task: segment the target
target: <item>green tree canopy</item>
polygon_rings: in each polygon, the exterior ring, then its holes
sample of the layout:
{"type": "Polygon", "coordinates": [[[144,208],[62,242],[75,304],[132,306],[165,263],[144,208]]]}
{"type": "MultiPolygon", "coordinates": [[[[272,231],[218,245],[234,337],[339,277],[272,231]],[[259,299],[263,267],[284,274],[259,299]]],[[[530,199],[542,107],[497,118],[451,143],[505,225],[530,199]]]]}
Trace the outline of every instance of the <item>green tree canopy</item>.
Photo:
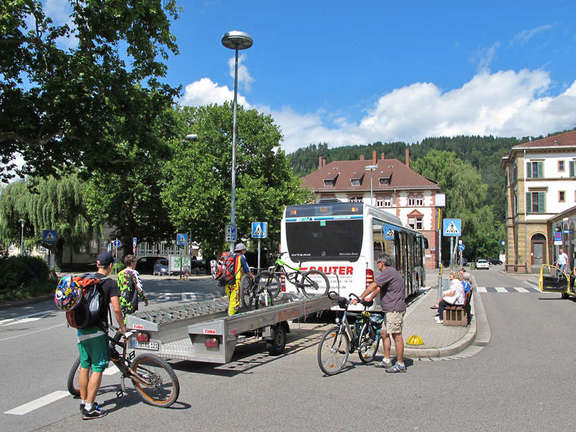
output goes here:
{"type": "Polygon", "coordinates": [[[45,176],[56,173],[66,165],[107,171],[114,168],[107,163],[122,156],[123,152],[116,144],[126,142],[150,150],[165,146],[154,130],[158,114],[170,106],[177,91],[159,81],[166,73],[165,61],[170,53],[177,53],[177,48],[170,30],[170,17],[177,18],[175,0],[71,1],[71,24],[56,25],[46,16],[44,2],[29,0],[2,1],[0,8],[0,115],[0,179],[5,180],[11,177],[15,158],[20,154],[26,163],[19,173],[45,176]],[[75,47],[63,47],[60,38],[67,38],[75,47]]]}
{"type": "MultiPolygon", "coordinates": [[[[179,232],[190,232],[192,240],[199,241],[206,255],[222,250],[224,243],[224,227],[230,220],[232,140],[232,109],[229,103],[222,105],[213,105],[196,108],[184,108],[181,112],[181,137],[193,132],[199,139],[193,142],[179,139],[173,141],[174,157],[165,166],[167,180],[162,193],[163,200],[169,211],[171,220],[179,232]]],[[[236,221],[239,237],[249,237],[251,221],[267,221],[269,225],[269,236],[272,241],[278,241],[281,215],[285,205],[304,201],[308,194],[301,189],[285,155],[279,148],[281,137],[279,129],[270,116],[238,107],[238,130],[236,156],[236,221]]]]}

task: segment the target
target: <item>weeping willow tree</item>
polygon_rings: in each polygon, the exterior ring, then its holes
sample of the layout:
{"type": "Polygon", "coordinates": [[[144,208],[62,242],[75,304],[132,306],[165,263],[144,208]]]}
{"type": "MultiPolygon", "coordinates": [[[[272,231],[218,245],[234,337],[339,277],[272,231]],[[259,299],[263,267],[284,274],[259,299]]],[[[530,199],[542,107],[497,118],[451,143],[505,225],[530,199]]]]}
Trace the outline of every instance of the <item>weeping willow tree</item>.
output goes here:
{"type": "Polygon", "coordinates": [[[55,247],[56,264],[61,265],[64,246],[69,246],[72,250],[76,250],[91,238],[94,228],[87,214],[86,208],[83,197],[86,186],[75,174],[57,179],[51,177],[34,181],[21,181],[8,184],[0,190],[0,242],[5,250],[10,244],[20,244],[21,221],[24,221],[24,249],[41,244],[43,230],[56,230],[58,234],[58,240],[55,247]]]}

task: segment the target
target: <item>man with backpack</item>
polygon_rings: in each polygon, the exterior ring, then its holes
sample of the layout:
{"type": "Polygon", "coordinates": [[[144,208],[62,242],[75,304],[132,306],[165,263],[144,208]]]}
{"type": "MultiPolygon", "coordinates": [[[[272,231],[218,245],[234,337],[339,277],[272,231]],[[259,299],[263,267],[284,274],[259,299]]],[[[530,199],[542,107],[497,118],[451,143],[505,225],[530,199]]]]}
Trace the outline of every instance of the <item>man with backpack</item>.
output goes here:
{"type": "Polygon", "coordinates": [[[121,309],[119,299],[120,293],[116,281],[106,277],[111,273],[114,259],[110,252],[99,253],[97,260],[98,271],[95,275],[100,281],[96,287],[101,291],[103,299],[101,305],[101,319],[99,324],[77,329],[78,348],[80,353],[79,385],[81,398],[80,409],[84,420],[100,418],[106,414],[95,401],[96,395],[101,383],[103,370],[108,366],[109,352],[106,334],[108,327],[108,315],[109,305],[111,305],[121,333],[125,332],[124,318],[121,309]]]}
{"type": "Polygon", "coordinates": [[[254,276],[249,267],[245,255],[247,250],[245,245],[242,243],[238,243],[235,248],[234,252],[234,270],[235,278],[233,279],[233,283],[225,285],[226,293],[228,297],[229,304],[228,313],[228,317],[236,314],[240,306],[240,299],[239,295],[240,291],[240,282],[243,275],[248,274],[254,280],[254,276]]]}
{"type": "Polygon", "coordinates": [[[139,274],[135,269],[137,261],[135,255],[127,254],[123,260],[126,267],[118,273],[118,287],[120,291],[120,295],[119,299],[122,312],[125,318],[129,314],[136,312],[138,309],[139,298],[143,300],[146,306],[148,305],[148,300],[144,294],[139,274]]]}

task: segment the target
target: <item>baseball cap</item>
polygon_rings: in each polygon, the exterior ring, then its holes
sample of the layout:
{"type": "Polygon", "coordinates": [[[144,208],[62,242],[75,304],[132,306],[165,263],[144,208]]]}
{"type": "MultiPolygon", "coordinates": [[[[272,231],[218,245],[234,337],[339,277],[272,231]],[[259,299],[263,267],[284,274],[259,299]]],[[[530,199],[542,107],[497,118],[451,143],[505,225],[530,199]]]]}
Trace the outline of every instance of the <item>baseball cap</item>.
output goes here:
{"type": "Polygon", "coordinates": [[[246,246],[242,243],[238,243],[235,248],[235,252],[240,252],[238,251],[246,250],[246,246]]]}
{"type": "Polygon", "coordinates": [[[103,252],[98,255],[97,260],[97,266],[100,267],[106,267],[115,261],[113,255],[109,252],[103,252]]]}

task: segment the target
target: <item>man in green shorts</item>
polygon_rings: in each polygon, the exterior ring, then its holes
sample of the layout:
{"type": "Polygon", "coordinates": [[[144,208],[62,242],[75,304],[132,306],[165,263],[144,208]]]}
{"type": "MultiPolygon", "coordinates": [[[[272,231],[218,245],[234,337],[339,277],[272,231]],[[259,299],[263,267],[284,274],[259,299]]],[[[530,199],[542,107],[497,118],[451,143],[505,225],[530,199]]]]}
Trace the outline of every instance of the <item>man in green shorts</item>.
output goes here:
{"type": "Polygon", "coordinates": [[[78,347],[80,354],[80,360],[79,383],[81,399],[80,409],[84,420],[100,418],[106,414],[94,400],[100,386],[103,372],[108,365],[109,351],[105,334],[108,327],[108,317],[107,310],[111,304],[121,332],[125,332],[124,320],[119,301],[119,291],[116,281],[107,278],[111,271],[114,260],[113,256],[107,251],[98,255],[97,262],[98,270],[95,276],[102,280],[99,284],[103,294],[105,307],[100,325],[92,326],[77,330],[78,347]]]}

